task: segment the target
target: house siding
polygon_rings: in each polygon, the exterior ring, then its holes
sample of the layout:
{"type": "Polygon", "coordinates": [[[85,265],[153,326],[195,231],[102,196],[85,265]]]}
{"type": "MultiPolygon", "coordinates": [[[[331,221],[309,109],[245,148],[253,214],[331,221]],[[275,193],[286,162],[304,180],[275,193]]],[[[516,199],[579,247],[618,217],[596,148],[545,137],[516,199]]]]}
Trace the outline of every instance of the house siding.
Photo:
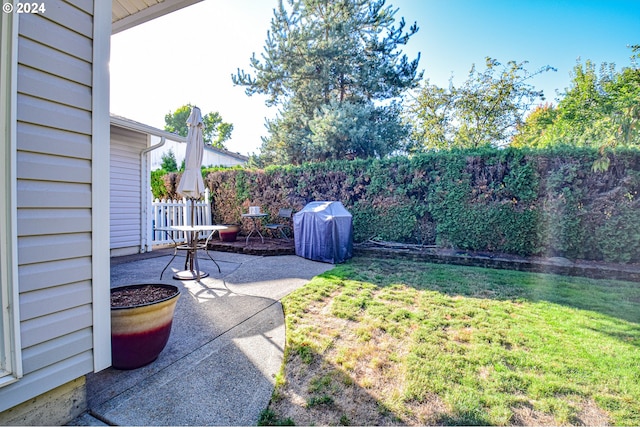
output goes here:
{"type": "Polygon", "coordinates": [[[204,154],[203,165],[222,166],[233,166],[246,164],[246,161],[227,155],[226,154],[208,150],[205,150],[204,154]]]}
{"type": "Polygon", "coordinates": [[[111,136],[110,151],[111,155],[110,180],[110,245],[112,252],[123,253],[122,249],[129,253],[136,253],[140,251],[142,227],[141,176],[141,165],[140,154],[147,146],[147,135],[113,126],[111,126],[111,136]]]}
{"type": "Polygon", "coordinates": [[[0,412],[93,371],[94,367],[93,341],[92,262],[92,120],[93,2],[84,0],[69,1],[55,0],[47,3],[47,14],[23,14],[18,17],[17,112],[16,142],[18,279],[20,311],[20,336],[24,376],[19,381],[0,389],[0,412]]]}

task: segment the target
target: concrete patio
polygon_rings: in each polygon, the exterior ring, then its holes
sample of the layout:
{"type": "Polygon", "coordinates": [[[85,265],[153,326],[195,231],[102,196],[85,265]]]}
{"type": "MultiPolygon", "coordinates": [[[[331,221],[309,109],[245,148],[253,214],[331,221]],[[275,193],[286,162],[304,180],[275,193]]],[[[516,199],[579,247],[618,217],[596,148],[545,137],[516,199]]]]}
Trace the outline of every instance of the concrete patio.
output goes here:
{"type": "Polygon", "coordinates": [[[171,251],[163,250],[146,254],[112,259],[111,276],[112,287],[128,284],[156,282],[176,284],[182,293],[177,305],[171,336],[166,347],[157,360],[147,366],[131,371],[111,369],[87,376],[87,388],[89,412],[74,421],[74,425],[255,425],[262,410],[266,408],[273,390],[276,375],[281,368],[285,341],[284,317],[280,299],[308,282],[311,278],[332,268],[331,264],[315,262],[292,255],[266,257],[226,252],[209,252],[222,268],[220,274],[212,260],[200,256],[200,269],[211,274],[199,282],[173,280],[173,272],[184,269],[184,256],[178,255],[160,281],[159,274],[170,259],[171,251]]]}

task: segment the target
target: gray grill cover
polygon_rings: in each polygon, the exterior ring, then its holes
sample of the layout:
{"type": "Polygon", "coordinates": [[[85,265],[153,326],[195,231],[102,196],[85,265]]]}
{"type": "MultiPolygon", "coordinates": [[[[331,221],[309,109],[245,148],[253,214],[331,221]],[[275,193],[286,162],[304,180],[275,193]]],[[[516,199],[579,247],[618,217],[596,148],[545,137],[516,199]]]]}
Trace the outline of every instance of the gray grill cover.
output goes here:
{"type": "Polygon", "coordinates": [[[322,201],[308,203],[300,212],[295,214],[293,218],[295,241],[295,249],[296,255],[313,260],[331,263],[341,263],[351,258],[353,250],[353,233],[352,216],[346,209],[341,202],[322,201]]]}

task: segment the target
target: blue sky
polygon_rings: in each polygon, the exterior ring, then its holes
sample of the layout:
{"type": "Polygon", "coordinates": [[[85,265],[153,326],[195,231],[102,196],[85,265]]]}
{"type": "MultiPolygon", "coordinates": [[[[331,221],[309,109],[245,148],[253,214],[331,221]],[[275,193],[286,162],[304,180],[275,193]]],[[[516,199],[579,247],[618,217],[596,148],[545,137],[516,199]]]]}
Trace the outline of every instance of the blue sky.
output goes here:
{"type": "MultiPolygon", "coordinates": [[[[249,59],[253,53],[261,54],[277,0],[207,0],[113,36],[111,56],[111,112],[160,128],[164,127],[164,115],[189,102],[199,106],[204,112],[219,111],[225,121],[233,123],[235,128],[226,148],[244,154],[257,152],[261,144],[260,136],[265,135],[264,120],[276,114],[275,108],[266,108],[262,96],[245,96],[243,88],[233,86],[230,75],[240,68],[250,72],[249,59]]],[[[421,51],[420,68],[433,84],[445,87],[452,75],[456,84],[464,81],[473,62],[483,70],[485,57],[490,56],[504,63],[510,60],[528,61],[527,69],[532,72],[546,65],[557,67],[557,72],[546,72],[530,82],[543,91],[550,102],[570,84],[570,73],[577,59],[616,63],[618,67],[630,65],[628,44],[640,44],[640,0],[394,0],[386,3],[399,9],[396,18],[404,17],[408,25],[416,21],[420,29],[403,50],[411,60],[421,51]]]]}

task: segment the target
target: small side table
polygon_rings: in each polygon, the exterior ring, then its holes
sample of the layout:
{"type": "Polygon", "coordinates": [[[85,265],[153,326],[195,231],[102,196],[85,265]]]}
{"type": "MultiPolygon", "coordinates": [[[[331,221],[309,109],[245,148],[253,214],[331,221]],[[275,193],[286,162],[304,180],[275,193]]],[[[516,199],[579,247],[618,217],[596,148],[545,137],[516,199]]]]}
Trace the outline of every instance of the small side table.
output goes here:
{"type": "Polygon", "coordinates": [[[255,232],[256,233],[260,236],[262,243],[264,243],[264,238],[260,231],[258,224],[258,220],[267,216],[269,215],[266,213],[262,213],[252,214],[248,213],[240,215],[244,218],[250,218],[252,221],[253,227],[249,233],[246,238],[246,244],[248,244],[250,236],[255,232]]]}

